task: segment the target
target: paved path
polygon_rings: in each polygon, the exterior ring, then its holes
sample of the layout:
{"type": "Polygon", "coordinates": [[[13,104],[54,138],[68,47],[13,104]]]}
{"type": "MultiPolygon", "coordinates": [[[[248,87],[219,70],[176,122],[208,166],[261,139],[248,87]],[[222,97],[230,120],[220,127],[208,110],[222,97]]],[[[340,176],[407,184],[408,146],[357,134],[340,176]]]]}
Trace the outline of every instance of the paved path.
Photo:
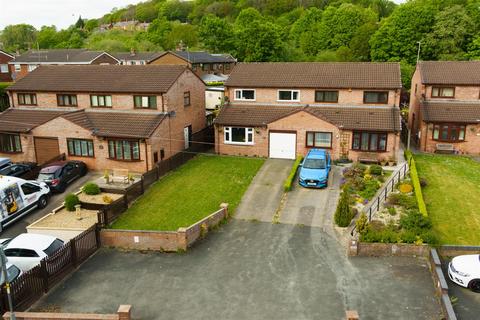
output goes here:
{"type": "Polygon", "coordinates": [[[290,172],[293,164],[293,160],[271,159],[267,159],[264,164],[255,177],[243,197],[241,202],[236,210],[235,219],[251,220],[255,220],[267,222],[272,222],[279,205],[284,192],[283,185],[290,172]]]}

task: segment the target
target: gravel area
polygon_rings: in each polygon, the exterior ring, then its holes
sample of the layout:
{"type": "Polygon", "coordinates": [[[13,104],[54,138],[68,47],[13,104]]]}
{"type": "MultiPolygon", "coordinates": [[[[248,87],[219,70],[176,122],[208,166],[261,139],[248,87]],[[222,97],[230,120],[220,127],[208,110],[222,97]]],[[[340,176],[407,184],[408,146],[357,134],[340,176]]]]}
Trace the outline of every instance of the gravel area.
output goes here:
{"type": "Polygon", "coordinates": [[[103,192],[97,195],[88,195],[82,192],[78,196],[80,201],[85,203],[102,204],[108,204],[103,201],[103,197],[107,196],[111,198],[114,202],[115,201],[123,196],[121,194],[107,193],[103,193],[103,192]]]}
{"type": "Polygon", "coordinates": [[[74,213],[66,210],[67,209],[63,209],[54,214],[50,214],[38,222],[34,223],[34,227],[57,228],[84,228],[86,229],[98,222],[97,217],[97,211],[81,209],[78,217],[75,211],[74,213]]]}

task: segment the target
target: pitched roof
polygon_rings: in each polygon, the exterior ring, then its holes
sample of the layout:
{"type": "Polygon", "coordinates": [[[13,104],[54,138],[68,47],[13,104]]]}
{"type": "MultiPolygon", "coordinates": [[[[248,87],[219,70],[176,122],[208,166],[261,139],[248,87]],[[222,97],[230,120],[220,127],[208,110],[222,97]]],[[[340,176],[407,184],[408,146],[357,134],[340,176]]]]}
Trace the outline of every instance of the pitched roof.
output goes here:
{"type": "Polygon", "coordinates": [[[166,93],[176,80],[186,69],[186,67],[177,65],[138,65],[132,66],[110,65],[65,65],[61,66],[40,66],[8,88],[11,91],[30,91],[77,92],[128,93],[166,93]]]}
{"type": "Polygon", "coordinates": [[[93,135],[105,137],[140,138],[149,138],[158,126],[167,115],[163,113],[148,113],[130,112],[85,110],[65,114],[61,117],[71,122],[92,132],[93,135]]]}
{"type": "Polygon", "coordinates": [[[394,131],[399,131],[401,127],[400,118],[400,112],[398,108],[384,107],[374,107],[370,108],[354,106],[287,106],[255,105],[228,105],[223,108],[214,122],[221,125],[254,126],[264,126],[282,118],[293,114],[297,112],[304,111],[344,129],[353,130],[394,131]]]}
{"type": "Polygon", "coordinates": [[[47,50],[30,50],[20,55],[15,58],[15,63],[34,63],[38,64],[61,63],[75,63],[79,64],[84,63],[89,63],[100,55],[106,53],[103,51],[92,51],[85,49],[49,49],[47,50]]]}
{"type": "Polygon", "coordinates": [[[427,84],[461,85],[480,85],[480,61],[421,61],[418,65],[420,72],[422,83],[427,84]]]}
{"type": "Polygon", "coordinates": [[[10,108],[0,114],[0,131],[5,132],[12,132],[25,133],[30,131],[34,128],[55,118],[65,113],[65,111],[37,110],[14,108],[10,108]]]}
{"type": "Polygon", "coordinates": [[[233,57],[227,54],[211,54],[207,52],[203,52],[181,51],[167,51],[157,57],[158,58],[168,53],[174,54],[191,63],[231,63],[237,61],[233,57]]]}
{"type": "Polygon", "coordinates": [[[113,56],[120,60],[143,60],[147,62],[148,62],[155,59],[164,53],[162,52],[133,52],[135,53],[127,52],[115,52],[117,53],[112,53],[113,56]]]}
{"type": "Polygon", "coordinates": [[[438,101],[431,101],[427,102],[422,102],[421,107],[423,111],[423,120],[429,122],[446,122],[469,123],[480,123],[480,102],[476,102],[438,101]]]}
{"type": "Polygon", "coordinates": [[[399,63],[335,62],[336,63],[310,62],[271,62],[267,63],[241,63],[236,65],[233,69],[225,85],[231,87],[246,87],[253,88],[257,87],[274,88],[348,88],[375,89],[397,89],[402,87],[401,80],[400,67],[399,63]]]}
{"type": "Polygon", "coordinates": [[[14,56],[14,55],[2,50],[0,50],[0,54],[3,54],[8,56],[12,58],[13,60],[14,56]]]}

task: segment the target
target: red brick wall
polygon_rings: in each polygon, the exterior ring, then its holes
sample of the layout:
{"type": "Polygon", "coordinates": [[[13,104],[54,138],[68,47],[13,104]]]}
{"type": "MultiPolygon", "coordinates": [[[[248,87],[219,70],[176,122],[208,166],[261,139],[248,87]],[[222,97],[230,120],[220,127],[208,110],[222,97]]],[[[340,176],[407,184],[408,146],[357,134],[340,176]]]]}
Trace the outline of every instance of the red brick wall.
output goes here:
{"type": "Polygon", "coordinates": [[[0,82],[11,82],[12,80],[10,69],[8,65],[8,62],[14,59],[11,56],[7,55],[0,51],[0,64],[5,65],[7,65],[7,68],[9,72],[5,73],[0,72],[0,82]]]}
{"type": "Polygon", "coordinates": [[[465,134],[465,141],[452,143],[450,142],[444,142],[436,141],[432,139],[433,135],[433,124],[427,124],[423,122],[421,124],[421,129],[420,150],[428,152],[435,152],[437,143],[444,143],[453,144],[455,151],[461,154],[480,154],[480,124],[472,125],[466,125],[465,134]]]}

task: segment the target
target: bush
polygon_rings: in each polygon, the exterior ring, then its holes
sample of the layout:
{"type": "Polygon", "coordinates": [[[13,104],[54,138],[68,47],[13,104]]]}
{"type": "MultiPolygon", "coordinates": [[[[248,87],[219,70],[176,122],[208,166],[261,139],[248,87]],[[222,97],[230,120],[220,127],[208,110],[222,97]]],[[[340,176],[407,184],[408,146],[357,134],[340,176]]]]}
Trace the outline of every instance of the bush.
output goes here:
{"type": "Polygon", "coordinates": [[[388,202],[387,202],[390,206],[397,205],[401,206],[408,210],[414,209],[418,208],[417,204],[416,199],[415,197],[404,194],[397,193],[393,193],[388,196],[388,202]]]}
{"type": "Polygon", "coordinates": [[[420,186],[423,188],[427,186],[428,184],[427,179],[423,177],[421,177],[419,178],[420,186]]]}
{"type": "Polygon", "coordinates": [[[358,194],[362,197],[366,199],[372,199],[375,195],[380,186],[379,187],[379,183],[375,180],[369,180],[364,183],[364,187],[363,190],[359,191],[358,194]]]}
{"type": "Polygon", "coordinates": [[[418,239],[419,238],[416,233],[410,230],[405,230],[400,234],[400,238],[403,243],[415,243],[418,239]]]}
{"type": "Polygon", "coordinates": [[[439,243],[438,240],[438,239],[431,230],[427,231],[426,231],[421,234],[420,237],[423,241],[425,243],[427,243],[431,245],[435,245],[439,243]]]}
{"type": "Polygon", "coordinates": [[[344,177],[348,178],[363,177],[367,167],[364,165],[360,163],[354,163],[351,167],[344,169],[343,174],[344,177]]]}
{"type": "Polygon", "coordinates": [[[340,227],[348,227],[353,217],[353,214],[349,204],[349,194],[345,192],[342,192],[340,198],[334,217],[335,223],[340,227]]]}
{"type": "Polygon", "coordinates": [[[365,213],[362,213],[355,223],[357,232],[361,235],[366,233],[367,232],[368,222],[367,215],[366,217],[365,213]]]}
{"type": "Polygon", "coordinates": [[[360,240],[366,242],[370,242],[391,243],[395,243],[399,242],[399,234],[397,230],[391,226],[380,228],[382,229],[374,229],[369,225],[366,232],[362,236],[361,234],[360,240]]]}
{"type": "Polygon", "coordinates": [[[383,168],[379,165],[371,165],[369,169],[370,174],[375,175],[382,175],[383,171],[383,168]]]}
{"type": "Polygon", "coordinates": [[[285,181],[284,184],[284,191],[287,192],[291,190],[292,188],[293,183],[300,164],[304,157],[298,156],[295,161],[292,167],[289,175],[285,181]]]}
{"type": "Polygon", "coordinates": [[[88,195],[96,195],[101,193],[101,191],[98,185],[94,183],[88,183],[84,185],[82,189],[83,192],[88,195]]]}
{"type": "Polygon", "coordinates": [[[114,201],[113,200],[110,196],[106,195],[105,194],[102,198],[103,202],[109,204],[110,204],[114,201]]]}
{"type": "Polygon", "coordinates": [[[413,157],[411,151],[407,150],[406,152],[405,150],[405,156],[410,165],[410,174],[412,181],[416,197],[418,204],[419,211],[425,216],[429,215],[428,214],[425,203],[423,197],[420,183],[417,171],[415,162],[413,157]]]}
{"type": "Polygon", "coordinates": [[[388,207],[388,209],[387,209],[390,215],[395,216],[397,213],[395,208],[393,207],[388,207]]]}
{"type": "Polygon", "coordinates": [[[430,230],[432,226],[430,219],[421,214],[418,210],[409,210],[406,214],[401,217],[400,221],[400,225],[403,229],[413,231],[419,234],[426,230],[430,230]]]}
{"type": "Polygon", "coordinates": [[[413,188],[412,185],[405,183],[401,183],[403,184],[400,184],[398,188],[400,192],[404,193],[408,193],[412,192],[413,188]]]}
{"type": "Polygon", "coordinates": [[[81,203],[77,195],[71,193],[67,195],[64,200],[65,204],[65,207],[67,211],[75,211],[75,206],[81,203]]]}

